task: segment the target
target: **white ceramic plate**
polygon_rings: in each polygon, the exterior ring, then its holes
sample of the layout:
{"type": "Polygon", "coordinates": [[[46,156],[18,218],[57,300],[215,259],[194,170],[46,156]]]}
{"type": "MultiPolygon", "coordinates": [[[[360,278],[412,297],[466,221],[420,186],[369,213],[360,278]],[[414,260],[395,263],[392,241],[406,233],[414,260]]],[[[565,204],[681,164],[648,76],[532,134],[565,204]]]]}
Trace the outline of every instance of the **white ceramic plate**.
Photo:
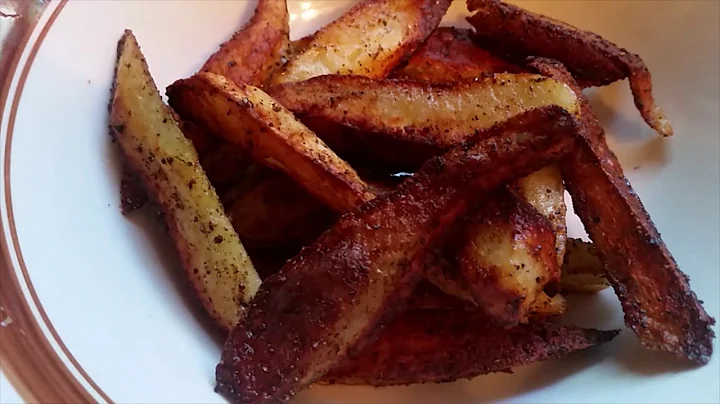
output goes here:
{"type": "MultiPolygon", "coordinates": [[[[134,29],[159,88],[194,72],[208,55],[250,16],[256,2],[232,1],[77,1],[50,4],[32,34],[15,69],[2,113],[1,213],[3,246],[7,267],[3,273],[3,337],[17,345],[2,366],[26,400],[203,403],[224,401],[213,392],[215,367],[222,343],[210,331],[189,297],[173,251],[159,224],[148,212],[124,218],[118,208],[119,161],[107,135],[106,113],[117,40],[125,28],[134,29]]],[[[590,94],[629,178],[680,265],[692,277],[692,285],[710,314],[719,318],[720,126],[720,58],[720,3],[713,1],[605,1],[529,2],[524,6],[597,32],[643,56],[653,73],[656,98],[674,123],[676,137],[660,140],[640,119],[623,82],[590,94]]],[[[296,397],[298,402],[394,403],[483,402],[720,402],[718,353],[705,368],[688,368],[669,357],[645,351],[628,329],[617,340],[600,349],[566,359],[519,368],[513,375],[499,374],[448,384],[379,389],[355,387],[314,387],[296,397]]],[[[348,9],[352,1],[291,1],[293,38],[303,37],[348,9]]],[[[612,291],[606,291],[571,313],[576,324],[601,328],[622,327],[622,312],[612,291]]],[[[447,25],[464,24],[465,2],[455,2],[443,23],[447,25]]],[[[578,219],[570,215],[571,234],[583,235],[578,219]]]]}

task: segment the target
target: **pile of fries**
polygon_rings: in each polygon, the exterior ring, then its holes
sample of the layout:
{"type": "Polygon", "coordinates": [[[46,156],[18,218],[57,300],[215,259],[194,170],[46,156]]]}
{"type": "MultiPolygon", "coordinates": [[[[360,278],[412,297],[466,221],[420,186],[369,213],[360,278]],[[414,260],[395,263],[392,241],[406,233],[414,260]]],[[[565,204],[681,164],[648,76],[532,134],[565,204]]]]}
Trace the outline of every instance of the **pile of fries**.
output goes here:
{"type": "Polygon", "coordinates": [[[133,33],[127,30],[120,41],[110,108],[110,128],[127,162],[121,192],[125,214],[151,200],[160,208],[192,288],[205,311],[229,335],[216,371],[217,389],[235,403],[283,402],[314,382],[384,386],[469,378],[563,355],[607,342],[619,333],[559,325],[557,320],[568,307],[563,294],[596,292],[612,285],[622,304],[626,322],[647,348],[671,353],[697,363],[707,363],[712,353],[713,319],[705,312],[625,177],[581,88],[628,79],[638,109],[645,121],[661,135],[672,136],[672,127],[653,99],[650,73],[640,58],[597,35],[496,0],[467,0],[472,29],[437,28],[451,0],[365,0],[311,36],[291,43],[286,0],[259,0],[254,17],[214,53],[196,74],[167,87],[169,106],[162,101],[133,33]],[[566,188],[593,244],[567,239],[564,195],[566,188]]]}

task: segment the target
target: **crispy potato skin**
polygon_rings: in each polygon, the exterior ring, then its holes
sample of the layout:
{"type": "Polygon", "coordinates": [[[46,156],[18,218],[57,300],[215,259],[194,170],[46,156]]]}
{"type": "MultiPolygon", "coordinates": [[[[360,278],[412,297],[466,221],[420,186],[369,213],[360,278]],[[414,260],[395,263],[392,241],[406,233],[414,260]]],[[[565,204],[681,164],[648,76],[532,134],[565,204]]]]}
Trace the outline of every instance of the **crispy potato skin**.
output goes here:
{"type": "Polygon", "coordinates": [[[201,73],[186,79],[177,81],[167,89],[170,104],[183,116],[187,116],[233,143],[247,149],[255,160],[263,164],[280,170],[295,180],[317,198],[338,212],[348,211],[374,197],[352,167],[334,153],[329,147],[304,125],[295,119],[294,115],[261,90],[251,86],[236,86],[220,76],[209,73],[201,73]]]}
{"type": "Polygon", "coordinates": [[[618,335],[619,330],[603,331],[551,324],[529,324],[506,328],[488,325],[481,314],[461,311],[435,310],[413,310],[403,314],[379,334],[377,340],[354,357],[347,358],[327,374],[323,381],[336,384],[387,386],[419,383],[450,382],[460,379],[467,379],[494,372],[506,371],[514,367],[564,356],[570,353],[606,343],[618,335]]]}
{"type": "Polygon", "coordinates": [[[480,309],[499,324],[508,326],[517,324],[528,315],[532,305],[548,283],[560,281],[560,273],[555,251],[555,239],[552,227],[547,219],[526,202],[517,197],[508,190],[504,189],[495,193],[476,211],[470,215],[463,246],[460,250],[458,259],[462,275],[480,309]]]}
{"type": "Polygon", "coordinates": [[[126,30],[118,45],[118,57],[109,108],[111,130],[130,166],[140,177],[153,200],[160,206],[169,232],[175,244],[191,285],[202,304],[209,314],[221,327],[230,329],[244,313],[244,305],[250,301],[260,284],[260,280],[230,222],[225,215],[217,195],[203,171],[191,142],[184,136],[173,111],[164,104],[150,75],[145,60],[131,31],[126,30]]]}
{"type": "Polygon", "coordinates": [[[607,288],[610,284],[607,278],[605,268],[600,258],[599,253],[593,244],[576,239],[569,239],[567,245],[567,251],[565,261],[561,270],[562,276],[559,286],[559,291],[562,293],[573,294],[586,294],[595,293],[607,288]]]}
{"type": "Polygon", "coordinates": [[[607,145],[604,132],[578,86],[573,83],[571,75],[559,62],[537,58],[530,65],[542,73],[567,82],[574,86],[582,101],[580,139],[577,150],[562,161],[561,166],[566,185],[572,197],[575,210],[606,265],[608,277],[623,306],[626,324],[637,334],[641,342],[648,348],[670,352],[698,363],[707,363],[712,355],[714,332],[710,327],[716,322],[706,312],[690,287],[688,278],[680,269],[661,238],[650,217],[626,178],[616,157],[607,145]]]}
{"type": "Polygon", "coordinates": [[[232,38],[220,45],[220,49],[208,58],[199,72],[209,72],[223,76],[237,85],[249,84],[258,87],[264,86],[268,81],[272,73],[281,63],[281,58],[288,52],[289,40],[289,18],[286,0],[259,0],[253,16],[249,22],[239,30],[233,34],[232,38]]]}
{"type": "Polygon", "coordinates": [[[606,85],[616,81],[628,78],[636,106],[649,126],[664,136],[672,136],[673,129],[664,112],[655,103],[652,93],[651,74],[642,59],[637,55],[619,47],[594,33],[581,30],[568,24],[530,12],[519,7],[496,0],[468,0],[468,10],[477,12],[467,20],[477,29],[475,39],[479,45],[501,56],[522,64],[526,57],[535,56],[551,58],[562,62],[579,82],[585,87],[606,85]]]}
{"type": "Polygon", "coordinates": [[[285,246],[304,246],[315,240],[321,233],[331,226],[336,218],[336,214],[319,202],[291,179],[279,171],[266,172],[265,178],[240,194],[228,207],[227,214],[244,245],[249,249],[285,246]]]}
{"type": "MultiPolygon", "coordinates": [[[[333,134],[339,125],[356,135],[352,148],[378,163],[396,170],[414,171],[427,159],[461,143],[473,135],[522,112],[549,105],[558,105],[571,112],[577,111],[577,98],[569,87],[564,84],[535,75],[498,74],[486,77],[478,81],[434,86],[407,80],[376,80],[364,77],[332,75],[313,78],[304,82],[287,84],[270,88],[269,93],[306,123],[334,147],[333,134]]],[[[353,140],[351,135],[344,138],[345,143],[353,140]]]]}
{"type": "Polygon", "coordinates": [[[432,84],[447,83],[471,80],[479,78],[484,74],[499,73],[522,73],[525,69],[506,61],[477,46],[471,39],[472,31],[468,29],[462,29],[451,27],[438,27],[428,38],[424,44],[415,52],[405,65],[395,70],[390,77],[405,78],[432,84]]]}
{"type": "Polygon", "coordinates": [[[221,361],[216,370],[217,390],[234,402],[257,403],[287,400],[298,390],[320,378],[339,360],[371,334],[379,322],[402,308],[402,304],[422,276],[425,252],[458,216],[463,214],[467,204],[481,199],[493,189],[510,180],[538,169],[567,152],[573,143],[574,120],[559,107],[533,111],[496,127],[498,136],[461,147],[430,161],[413,177],[402,183],[397,191],[379,197],[363,205],[357,212],[343,215],[334,226],[292,260],[276,275],[266,280],[252,303],[245,321],[235,328],[226,342],[221,361]]]}
{"type": "Polygon", "coordinates": [[[330,74],[352,74],[378,78],[386,77],[402,60],[405,56],[417,48],[437,26],[450,5],[451,0],[363,0],[346,13],[317,32],[305,49],[289,61],[273,79],[273,84],[302,81],[316,76],[330,74]]]}

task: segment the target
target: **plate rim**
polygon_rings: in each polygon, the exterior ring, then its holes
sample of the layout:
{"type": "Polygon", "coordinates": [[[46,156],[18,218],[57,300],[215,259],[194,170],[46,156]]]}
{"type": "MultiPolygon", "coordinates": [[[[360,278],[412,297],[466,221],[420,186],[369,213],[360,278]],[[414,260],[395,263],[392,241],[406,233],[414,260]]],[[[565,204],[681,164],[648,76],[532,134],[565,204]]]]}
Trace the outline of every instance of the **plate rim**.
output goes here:
{"type": "Polygon", "coordinates": [[[21,26],[20,39],[7,67],[6,73],[0,81],[0,129],[4,123],[4,118],[7,112],[7,128],[3,148],[3,178],[4,198],[7,216],[0,214],[0,280],[0,334],[0,369],[21,398],[27,402],[96,402],[98,398],[110,403],[114,402],[93,380],[74,357],[60,337],[46,313],[35,290],[24,262],[19,244],[13,216],[10,181],[10,160],[14,123],[26,80],[35,58],[45,38],[69,0],[51,1],[46,8],[40,12],[37,20],[21,26]],[[11,252],[15,253],[17,265],[13,261],[11,252]],[[25,62],[21,65],[22,58],[26,54],[25,62]],[[12,87],[18,77],[14,92],[12,87]],[[28,291],[23,291],[22,282],[28,291]],[[34,304],[37,314],[31,309],[34,304]],[[22,280],[17,276],[22,273],[22,280]],[[5,232],[6,224],[9,231],[5,232]]]}

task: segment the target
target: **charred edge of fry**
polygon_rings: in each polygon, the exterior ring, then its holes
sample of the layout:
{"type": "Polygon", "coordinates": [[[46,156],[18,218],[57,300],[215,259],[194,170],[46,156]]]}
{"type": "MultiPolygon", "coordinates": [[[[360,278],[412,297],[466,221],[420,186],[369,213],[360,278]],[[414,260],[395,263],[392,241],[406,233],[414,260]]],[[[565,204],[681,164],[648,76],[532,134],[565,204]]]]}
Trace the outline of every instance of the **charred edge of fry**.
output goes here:
{"type": "Polygon", "coordinates": [[[642,59],[637,55],[619,47],[594,33],[581,30],[568,24],[495,0],[468,0],[468,10],[477,12],[467,20],[476,28],[476,42],[481,46],[521,65],[527,56],[536,56],[552,58],[564,63],[578,81],[585,86],[602,86],[628,77],[636,105],[647,124],[663,136],[672,136],[673,130],[663,111],[654,103],[650,73],[642,59]]]}
{"type": "Polygon", "coordinates": [[[626,323],[638,336],[643,345],[651,349],[670,352],[700,364],[708,363],[712,354],[712,341],[715,336],[711,326],[716,322],[705,310],[690,287],[688,277],[682,272],[661,238],[652,220],[626,178],[616,157],[606,144],[604,132],[579,88],[562,64],[554,60],[535,58],[529,65],[542,73],[564,81],[573,87],[582,101],[578,143],[575,152],[567,156],[561,163],[564,178],[577,213],[606,265],[609,279],[622,304],[626,323]]]}
{"type": "Polygon", "coordinates": [[[566,356],[571,353],[609,342],[618,335],[619,330],[602,331],[550,324],[536,324],[520,325],[510,328],[488,326],[482,315],[459,311],[431,310],[414,310],[404,314],[381,331],[376,341],[360,352],[358,356],[345,359],[323,378],[324,383],[339,384],[383,386],[404,385],[417,383],[446,382],[502,371],[527,364],[566,356]]]}
{"type": "Polygon", "coordinates": [[[576,130],[574,118],[562,109],[552,107],[533,111],[497,126],[498,136],[475,143],[469,143],[428,162],[419,173],[402,183],[397,191],[368,201],[354,213],[343,215],[334,226],[292,260],[276,275],[265,281],[252,302],[245,321],[233,330],[225,345],[220,363],[216,369],[217,390],[233,399],[256,403],[272,400],[287,400],[300,389],[320,378],[345,354],[359,349],[378,325],[399,311],[421,277],[426,249],[431,248],[452,222],[465,211],[467,204],[473,204],[501,185],[534,171],[558,159],[569,151],[573,143],[572,133],[576,130]],[[264,371],[272,366],[273,372],[264,371]]]}

